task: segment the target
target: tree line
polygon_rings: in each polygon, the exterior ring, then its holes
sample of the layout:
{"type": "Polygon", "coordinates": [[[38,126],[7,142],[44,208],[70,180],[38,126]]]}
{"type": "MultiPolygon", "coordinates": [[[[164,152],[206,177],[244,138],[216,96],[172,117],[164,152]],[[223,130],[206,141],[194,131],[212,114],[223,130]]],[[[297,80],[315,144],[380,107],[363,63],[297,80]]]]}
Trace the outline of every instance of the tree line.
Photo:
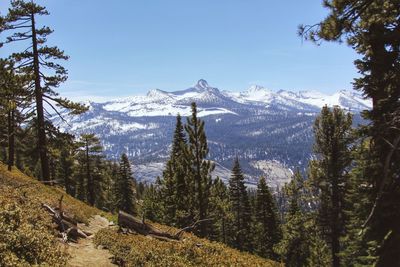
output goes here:
{"type": "Polygon", "coordinates": [[[37,24],[37,16],[48,15],[47,10],[31,1],[13,0],[7,14],[0,17],[0,33],[7,36],[1,45],[24,47],[0,62],[0,158],[11,170],[15,167],[49,184],[61,184],[67,193],[92,205],[110,211],[123,210],[133,214],[141,213],[149,219],[178,227],[184,227],[198,221],[194,234],[225,243],[238,249],[283,262],[288,266],[400,266],[400,217],[399,206],[400,192],[399,135],[400,95],[400,27],[399,23],[400,5],[399,0],[323,1],[330,14],[322,21],[312,26],[301,26],[298,31],[302,37],[317,43],[324,41],[346,42],[362,56],[355,63],[361,76],[354,81],[354,87],[372,100],[373,108],[362,113],[368,124],[352,128],[352,116],[337,107],[324,107],[314,124],[314,156],[304,177],[299,171],[295,172],[291,181],[282,188],[273,190],[267,186],[268,177],[261,177],[255,190],[246,187],[238,155],[233,163],[231,178],[226,186],[219,178],[211,179],[214,164],[207,158],[209,152],[206,138],[204,121],[198,118],[196,104],[192,103],[192,113],[185,124],[178,115],[169,159],[162,174],[154,185],[145,185],[135,182],[128,158],[123,153],[119,164],[105,159],[99,138],[89,133],[76,137],[60,131],[49,118],[55,114],[64,120],[64,114],[79,114],[86,111],[87,107],[59,96],[55,90],[67,77],[67,70],[58,62],[69,59],[61,49],[45,45],[52,29],[37,24]]]}

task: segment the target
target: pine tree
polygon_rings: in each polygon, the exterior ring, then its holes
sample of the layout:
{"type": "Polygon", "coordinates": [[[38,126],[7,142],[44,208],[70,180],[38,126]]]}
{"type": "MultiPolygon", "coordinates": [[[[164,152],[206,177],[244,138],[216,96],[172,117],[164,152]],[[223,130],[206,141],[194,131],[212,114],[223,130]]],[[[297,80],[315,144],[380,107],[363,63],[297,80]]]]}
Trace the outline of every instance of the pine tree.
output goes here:
{"type": "Polygon", "coordinates": [[[150,185],[145,187],[143,201],[143,215],[148,219],[152,221],[158,222],[161,220],[159,219],[163,217],[163,211],[161,195],[158,188],[157,189],[157,185],[150,184],[150,185]]]}
{"type": "MultiPolygon", "coordinates": [[[[76,186],[75,197],[80,200],[82,201],[86,201],[87,195],[87,189],[86,178],[86,173],[85,166],[82,164],[75,164],[73,170],[74,175],[73,178],[74,179],[76,186]]],[[[77,154],[76,158],[77,162],[83,162],[84,158],[84,154],[81,152],[77,154]]]]}
{"type": "Polygon", "coordinates": [[[7,144],[8,151],[7,156],[7,164],[9,172],[15,164],[17,136],[18,126],[24,121],[24,117],[19,110],[25,108],[29,105],[29,96],[26,89],[26,81],[25,77],[16,73],[14,69],[14,65],[12,61],[0,59],[0,115],[4,117],[4,125],[6,125],[7,132],[3,132],[7,140],[3,142],[7,144]]]}
{"type": "Polygon", "coordinates": [[[174,135],[172,143],[172,148],[170,157],[166,164],[160,184],[160,192],[162,196],[162,202],[164,213],[163,222],[173,226],[182,227],[189,225],[193,217],[190,210],[190,205],[188,205],[189,195],[187,182],[187,172],[188,170],[185,158],[185,154],[186,140],[183,126],[181,121],[181,117],[178,113],[174,135]]]}
{"type": "Polygon", "coordinates": [[[344,266],[372,266],[376,258],[370,250],[366,236],[362,233],[368,229],[363,229],[363,224],[372,206],[371,197],[373,193],[370,186],[371,182],[368,178],[368,170],[371,165],[370,152],[370,141],[365,140],[361,140],[360,145],[354,153],[355,161],[355,166],[350,173],[348,187],[345,200],[346,202],[345,211],[348,221],[346,224],[346,234],[342,239],[343,249],[340,255],[342,256],[344,266]]]}
{"type": "Polygon", "coordinates": [[[115,186],[118,175],[119,169],[119,167],[117,163],[112,161],[106,161],[105,163],[105,167],[103,180],[104,186],[104,197],[105,201],[104,206],[107,211],[109,211],[114,212],[116,208],[115,205],[116,202],[115,197],[116,199],[115,192],[115,186]]]}
{"type": "Polygon", "coordinates": [[[280,241],[281,237],[281,231],[279,222],[278,211],[276,203],[267,185],[264,177],[261,177],[257,186],[256,202],[255,209],[255,225],[256,227],[255,252],[261,256],[267,258],[276,260],[279,258],[276,254],[273,249],[276,244],[280,241]]]}
{"type": "Polygon", "coordinates": [[[38,143],[37,143],[41,166],[41,176],[45,181],[50,181],[50,174],[47,143],[45,123],[46,121],[45,115],[46,105],[52,108],[55,112],[61,116],[54,105],[69,109],[74,113],[79,113],[87,110],[84,106],[72,102],[59,96],[53,89],[57,87],[67,79],[67,72],[65,68],[51,60],[67,60],[68,58],[63,52],[56,47],[49,47],[45,45],[48,36],[52,33],[51,29],[45,26],[41,27],[37,27],[37,22],[38,16],[47,15],[49,14],[45,7],[36,4],[32,1],[26,2],[22,0],[13,0],[7,16],[2,21],[1,31],[8,31],[12,33],[7,38],[6,43],[29,41],[30,43],[24,51],[19,53],[15,53],[11,56],[15,61],[20,72],[32,77],[33,88],[31,91],[35,98],[38,143]],[[46,72],[42,71],[46,67],[46,72]],[[54,73],[50,75],[52,69],[54,73]]]}
{"type": "Polygon", "coordinates": [[[105,209],[106,202],[105,194],[106,184],[106,180],[105,180],[107,176],[105,162],[104,157],[102,154],[101,156],[95,157],[92,175],[93,190],[89,190],[94,193],[94,206],[95,206],[100,209],[105,209]]]}
{"type": "Polygon", "coordinates": [[[400,22],[399,24],[400,5],[398,0],[371,0],[353,1],[349,0],[337,1],[324,1],[324,6],[328,8],[329,12],[328,16],[314,28],[302,27],[299,32],[314,41],[326,40],[340,42],[345,39],[350,46],[358,52],[362,57],[354,62],[361,76],[355,79],[354,88],[360,91],[367,97],[372,98],[373,110],[363,112],[363,116],[372,123],[362,129],[363,138],[371,138],[369,155],[370,161],[366,172],[369,176],[363,182],[372,188],[373,194],[368,198],[373,204],[360,230],[370,242],[370,249],[375,250],[377,258],[376,266],[395,266],[400,265],[400,227],[398,223],[400,219],[399,207],[400,191],[399,179],[400,171],[400,137],[398,129],[400,128],[400,91],[399,66],[400,62],[399,37],[400,22]]]}
{"type": "MultiPolygon", "coordinates": [[[[203,121],[197,117],[197,106],[193,102],[191,106],[192,110],[192,115],[187,120],[187,125],[184,126],[188,137],[188,144],[185,153],[185,158],[188,169],[188,177],[191,177],[193,182],[189,182],[192,188],[190,192],[194,192],[195,202],[195,208],[199,220],[203,220],[207,219],[209,208],[209,203],[210,189],[212,182],[210,174],[213,170],[215,166],[209,160],[205,160],[208,154],[208,148],[204,125],[204,121],[203,121]]],[[[207,229],[209,224],[206,220],[199,224],[199,235],[203,237],[207,235],[209,230],[207,229]]]]}
{"type": "Polygon", "coordinates": [[[134,182],[130,163],[128,157],[124,152],[121,157],[119,165],[119,172],[118,177],[115,183],[115,205],[117,209],[128,213],[133,214],[136,212],[135,207],[134,186],[134,182]]]}
{"type": "Polygon", "coordinates": [[[308,240],[309,246],[309,251],[310,253],[307,259],[307,263],[305,266],[309,267],[320,266],[332,266],[331,249],[325,240],[323,233],[319,229],[319,227],[315,220],[315,216],[312,216],[310,222],[306,224],[307,230],[306,235],[308,240]]]}
{"type": "Polygon", "coordinates": [[[188,177],[188,166],[187,162],[185,158],[185,151],[187,147],[187,141],[184,130],[184,127],[181,121],[181,117],[178,113],[177,120],[174,135],[172,148],[172,152],[171,156],[170,161],[173,167],[173,179],[175,183],[175,190],[176,211],[175,209],[176,225],[179,227],[184,227],[190,224],[193,217],[192,211],[190,209],[190,205],[187,203],[193,203],[190,190],[190,180],[186,178],[188,177]]]}
{"type": "Polygon", "coordinates": [[[177,205],[176,201],[177,197],[175,176],[173,163],[171,160],[166,163],[166,167],[163,172],[163,176],[160,182],[161,187],[160,189],[160,193],[162,197],[163,212],[163,216],[162,221],[168,225],[175,226],[176,218],[176,213],[177,205]]]}
{"type": "Polygon", "coordinates": [[[230,227],[230,239],[228,243],[232,246],[241,250],[251,250],[252,241],[251,238],[251,217],[252,217],[250,204],[249,199],[244,181],[244,177],[240,166],[238,158],[236,157],[233,165],[231,177],[229,181],[229,200],[231,209],[232,217],[232,221],[230,227]]]}
{"type": "Polygon", "coordinates": [[[63,142],[64,146],[61,149],[59,157],[59,164],[57,177],[61,180],[61,184],[64,185],[67,194],[72,195],[70,196],[75,196],[75,191],[76,187],[75,182],[73,178],[73,172],[74,162],[73,153],[74,147],[73,149],[73,144],[67,142],[63,142]]]}
{"type": "Polygon", "coordinates": [[[228,225],[231,220],[230,206],[229,197],[229,192],[227,187],[221,179],[218,176],[213,182],[211,189],[210,206],[210,217],[213,218],[213,225],[212,229],[215,230],[209,235],[211,239],[215,240],[220,242],[227,243],[228,240],[227,235],[228,229],[228,225]]]}
{"type": "Polygon", "coordinates": [[[310,178],[320,193],[319,198],[319,204],[318,223],[331,249],[332,265],[335,267],[340,266],[339,252],[341,251],[340,242],[340,238],[344,233],[345,218],[344,209],[344,197],[348,180],[347,172],[351,163],[350,144],[352,143],[351,132],[352,119],[350,114],[345,114],[339,107],[335,107],[331,110],[325,106],[322,110],[320,116],[316,119],[314,127],[315,142],[314,151],[317,155],[317,159],[310,162],[310,178]]]}
{"type": "Polygon", "coordinates": [[[144,192],[145,188],[145,184],[143,182],[139,182],[137,185],[136,190],[137,199],[139,200],[143,200],[144,192]]]}
{"type": "Polygon", "coordinates": [[[103,158],[102,151],[102,147],[98,138],[93,134],[82,134],[78,143],[79,151],[77,155],[78,161],[78,167],[76,173],[77,187],[78,198],[82,200],[86,200],[90,205],[95,205],[96,198],[101,197],[102,193],[101,191],[96,191],[101,188],[99,179],[96,172],[98,172],[97,168],[98,158],[103,158]]]}
{"type": "Polygon", "coordinates": [[[298,170],[297,170],[289,184],[285,184],[283,190],[288,201],[288,208],[285,214],[284,219],[285,222],[282,228],[282,239],[276,247],[276,251],[280,254],[281,258],[285,264],[285,266],[292,267],[299,267],[306,266],[308,259],[310,256],[310,244],[306,226],[307,222],[307,218],[306,209],[301,208],[304,204],[304,199],[302,196],[304,188],[303,178],[298,170]]]}

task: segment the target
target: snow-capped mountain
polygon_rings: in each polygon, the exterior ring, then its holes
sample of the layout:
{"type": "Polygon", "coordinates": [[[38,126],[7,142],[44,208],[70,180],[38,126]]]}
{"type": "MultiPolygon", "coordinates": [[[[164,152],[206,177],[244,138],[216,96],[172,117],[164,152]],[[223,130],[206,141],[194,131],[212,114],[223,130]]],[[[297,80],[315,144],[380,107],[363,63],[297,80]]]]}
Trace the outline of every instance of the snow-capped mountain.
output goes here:
{"type": "Polygon", "coordinates": [[[366,109],[369,109],[371,105],[370,101],[365,99],[357,93],[343,90],[332,95],[329,95],[313,91],[306,91],[294,92],[282,90],[274,92],[258,85],[251,86],[248,90],[241,92],[220,91],[219,89],[210,86],[205,80],[201,79],[192,87],[181,91],[169,92],[163,91],[159,89],[152,89],[144,96],[132,96],[109,101],[102,106],[105,111],[125,113],[131,117],[154,116],[175,116],[179,113],[183,116],[188,116],[190,113],[190,104],[195,101],[199,107],[199,116],[202,117],[210,115],[231,113],[236,114],[235,110],[243,108],[244,105],[249,106],[262,106],[266,108],[273,107],[284,110],[305,110],[317,112],[325,105],[332,106],[337,105],[344,109],[356,112],[366,109]]]}
{"type": "MultiPolygon", "coordinates": [[[[72,133],[95,133],[102,139],[108,157],[117,157],[123,152],[127,153],[140,170],[138,176],[145,181],[155,179],[155,173],[159,174],[168,155],[174,127],[176,115],[187,116],[191,114],[191,102],[197,102],[198,114],[206,123],[206,131],[210,149],[210,158],[220,164],[219,173],[226,179],[227,175],[222,168],[231,168],[232,160],[236,154],[240,157],[243,169],[250,175],[248,183],[254,183],[260,174],[267,174],[271,179],[270,184],[281,184],[285,179],[285,175],[290,176],[290,172],[282,171],[289,168],[304,167],[311,154],[312,134],[312,125],[321,107],[337,105],[356,114],[371,107],[371,102],[354,92],[344,90],[331,95],[310,91],[293,92],[282,90],[276,92],[256,85],[242,92],[222,91],[209,85],[205,80],[201,79],[193,86],[181,91],[169,92],[158,89],[151,89],[146,95],[125,97],[101,103],[89,102],[89,111],[81,115],[68,118],[69,126],[55,119],[59,126],[72,133]],[[267,173],[266,169],[275,170],[267,173]],[[278,179],[278,173],[282,174],[278,179]]],[[[357,114],[354,119],[359,120],[357,114]]]]}
{"type": "Polygon", "coordinates": [[[223,107],[228,104],[232,104],[233,101],[220,93],[219,89],[210,87],[205,80],[200,80],[195,86],[182,91],[172,92],[171,93],[163,91],[159,89],[152,89],[144,96],[133,96],[106,102],[102,109],[108,111],[125,113],[131,117],[154,116],[175,116],[179,113],[183,116],[189,116],[191,111],[190,104],[195,101],[199,106],[199,116],[202,117],[216,114],[235,113],[223,107]]]}

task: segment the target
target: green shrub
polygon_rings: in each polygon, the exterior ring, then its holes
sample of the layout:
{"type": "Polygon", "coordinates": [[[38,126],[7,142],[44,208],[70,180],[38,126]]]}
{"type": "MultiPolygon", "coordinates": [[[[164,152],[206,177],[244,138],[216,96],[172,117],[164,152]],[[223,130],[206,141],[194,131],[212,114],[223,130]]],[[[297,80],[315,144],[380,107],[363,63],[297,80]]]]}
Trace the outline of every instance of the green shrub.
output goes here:
{"type": "Polygon", "coordinates": [[[112,229],[103,229],[96,234],[94,242],[110,250],[116,260],[125,264],[124,266],[178,266],[238,266],[261,266],[272,267],[281,265],[275,262],[268,260],[246,253],[237,251],[222,244],[199,238],[190,234],[185,234],[185,238],[181,241],[177,242],[171,241],[167,242],[140,235],[131,234],[127,235],[119,233],[112,229]]]}
{"type": "Polygon", "coordinates": [[[49,228],[50,222],[42,214],[43,211],[38,206],[34,205],[27,207],[28,203],[21,204],[14,200],[5,198],[3,193],[0,202],[0,266],[64,266],[66,261],[66,255],[61,251],[60,246],[49,228]]]}

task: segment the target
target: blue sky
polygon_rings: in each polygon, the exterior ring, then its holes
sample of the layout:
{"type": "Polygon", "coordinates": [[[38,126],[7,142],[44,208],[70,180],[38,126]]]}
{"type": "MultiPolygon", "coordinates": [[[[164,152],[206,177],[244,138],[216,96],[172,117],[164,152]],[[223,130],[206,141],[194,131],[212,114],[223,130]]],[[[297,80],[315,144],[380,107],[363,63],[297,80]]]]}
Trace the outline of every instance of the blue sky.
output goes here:
{"type": "MultiPolygon", "coordinates": [[[[320,21],[326,14],[319,1],[309,1],[287,0],[282,1],[260,0],[123,0],[116,1],[95,0],[41,0],[37,3],[47,6],[51,15],[38,21],[52,27],[55,31],[49,38],[49,44],[56,44],[70,56],[70,60],[64,64],[69,72],[69,80],[59,89],[65,96],[94,97],[113,97],[142,94],[153,88],[169,91],[184,89],[192,85],[200,78],[206,79],[210,85],[223,89],[238,91],[243,90],[255,83],[274,90],[317,90],[328,93],[343,89],[351,89],[351,83],[357,73],[352,61],[358,56],[344,44],[324,43],[320,46],[301,41],[297,34],[297,26],[302,23],[311,24],[320,21]]],[[[0,7],[3,14],[8,1],[0,0],[0,7]]],[[[11,48],[2,48],[1,56],[5,56],[11,48]]]]}

